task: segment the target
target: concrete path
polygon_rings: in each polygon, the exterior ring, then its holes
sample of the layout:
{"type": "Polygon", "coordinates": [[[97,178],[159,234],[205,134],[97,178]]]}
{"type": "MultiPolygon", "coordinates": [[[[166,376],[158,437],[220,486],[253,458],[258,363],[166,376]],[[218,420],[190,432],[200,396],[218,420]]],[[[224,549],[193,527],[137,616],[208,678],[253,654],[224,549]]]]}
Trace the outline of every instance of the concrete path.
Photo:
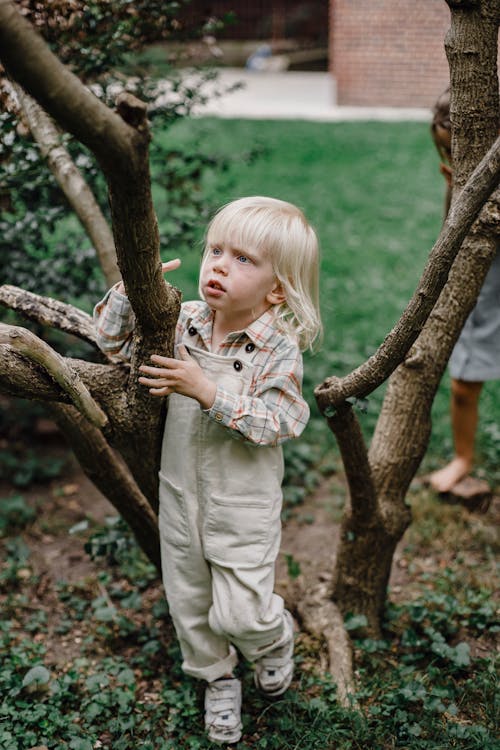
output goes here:
{"type": "Polygon", "coordinates": [[[344,106],[337,106],[334,80],[328,72],[254,72],[238,68],[225,68],[220,70],[217,83],[211,87],[225,89],[241,82],[241,88],[217,98],[210,98],[207,104],[196,107],[193,113],[200,116],[206,115],[227,118],[272,119],[293,119],[331,122],[361,120],[398,121],[416,120],[429,122],[431,118],[431,110],[420,108],[394,108],[381,107],[377,108],[344,106]]]}

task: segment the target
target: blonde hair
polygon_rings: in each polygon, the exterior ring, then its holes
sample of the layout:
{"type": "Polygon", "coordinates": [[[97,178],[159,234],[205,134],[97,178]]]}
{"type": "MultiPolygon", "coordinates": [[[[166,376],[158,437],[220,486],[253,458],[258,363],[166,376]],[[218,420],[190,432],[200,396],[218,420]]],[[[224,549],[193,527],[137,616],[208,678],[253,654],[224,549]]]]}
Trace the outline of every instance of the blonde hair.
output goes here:
{"type": "Polygon", "coordinates": [[[254,196],[235,200],[222,207],[215,215],[208,226],[205,239],[205,249],[202,260],[203,264],[211,246],[229,238],[234,245],[241,248],[255,248],[263,251],[271,261],[274,274],[281,284],[286,300],[275,308],[276,324],[279,329],[297,337],[302,350],[312,347],[313,343],[321,338],[322,327],[319,309],[319,248],[316,234],[300,209],[288,202],[268,197],[254,196]]]}

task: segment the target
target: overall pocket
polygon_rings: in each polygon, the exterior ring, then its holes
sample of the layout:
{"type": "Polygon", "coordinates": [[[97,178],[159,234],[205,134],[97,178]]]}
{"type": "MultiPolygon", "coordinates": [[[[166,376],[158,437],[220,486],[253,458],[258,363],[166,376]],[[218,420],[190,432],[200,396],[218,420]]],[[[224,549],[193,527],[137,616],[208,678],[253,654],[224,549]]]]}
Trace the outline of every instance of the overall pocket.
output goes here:
{"type": "Polygon", "coordinates": [[[205,555],[208,560],[217,564],[233,567],[253,567],[271,561],[276,553],[275,548],[279,543],[281,528],[280,518],[281,496],[267,497],[238,496],[230,498],[212,495],[209,501],[206,517],[204,539],[205,555]]]}
{"type": "Polygon", "coordinates": [[[176,486],[166,477],[160,471],[159,500],[159,525],[160,539],[172,545],[180,547],[188,547],[190,544],[190,534],[184,495],[182,489],[176,486]]]}

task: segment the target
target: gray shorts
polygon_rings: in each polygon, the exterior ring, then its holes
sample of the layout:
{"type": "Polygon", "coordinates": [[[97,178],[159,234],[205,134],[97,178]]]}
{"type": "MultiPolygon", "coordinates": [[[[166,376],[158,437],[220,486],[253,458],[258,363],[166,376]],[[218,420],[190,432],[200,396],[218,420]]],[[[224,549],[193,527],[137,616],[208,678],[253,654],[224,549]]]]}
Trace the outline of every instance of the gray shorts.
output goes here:
{"type": "Polygon", "coordinates": [[[451,378],[467,381],[483,382],[489,380],[500,379],[500,253],[497,252],[480,292],[476,305],[467,320],[452,353],[449,363],[451,378]]]}

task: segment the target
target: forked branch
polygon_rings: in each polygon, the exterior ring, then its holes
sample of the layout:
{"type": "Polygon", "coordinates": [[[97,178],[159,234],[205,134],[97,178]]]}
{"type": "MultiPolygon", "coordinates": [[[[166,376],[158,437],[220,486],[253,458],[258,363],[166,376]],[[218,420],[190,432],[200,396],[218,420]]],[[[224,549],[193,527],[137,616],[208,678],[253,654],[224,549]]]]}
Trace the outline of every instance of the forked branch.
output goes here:
{"type": "Polygon", "coordinates": [[[446,282],[452,264],[466,236],[483,205],[500,182],[500,138],[498,138],[470,176],[460,196],[454,201],[442,230],[432,250],[416,290],[401,317],[375,353],[364,363],[344,378],[329,378],[314,390],[319,409],[324,414],[328,407],[335,407],[351,396],[364,397],[371,393],[388,378],[402,361],[420,333],[446,282]]]}
{"type": "Polygon", "coordinates": [[[107,424],[108,420],[106,415],[92,397],[89,391],[73,369],[67,365],[67,361],[44,342],[27,329],[0,323],[0,344],[6,344],[11,348],[42,367],[69,397],[76,408],[93,424],[101,428],[107,424]]]}

